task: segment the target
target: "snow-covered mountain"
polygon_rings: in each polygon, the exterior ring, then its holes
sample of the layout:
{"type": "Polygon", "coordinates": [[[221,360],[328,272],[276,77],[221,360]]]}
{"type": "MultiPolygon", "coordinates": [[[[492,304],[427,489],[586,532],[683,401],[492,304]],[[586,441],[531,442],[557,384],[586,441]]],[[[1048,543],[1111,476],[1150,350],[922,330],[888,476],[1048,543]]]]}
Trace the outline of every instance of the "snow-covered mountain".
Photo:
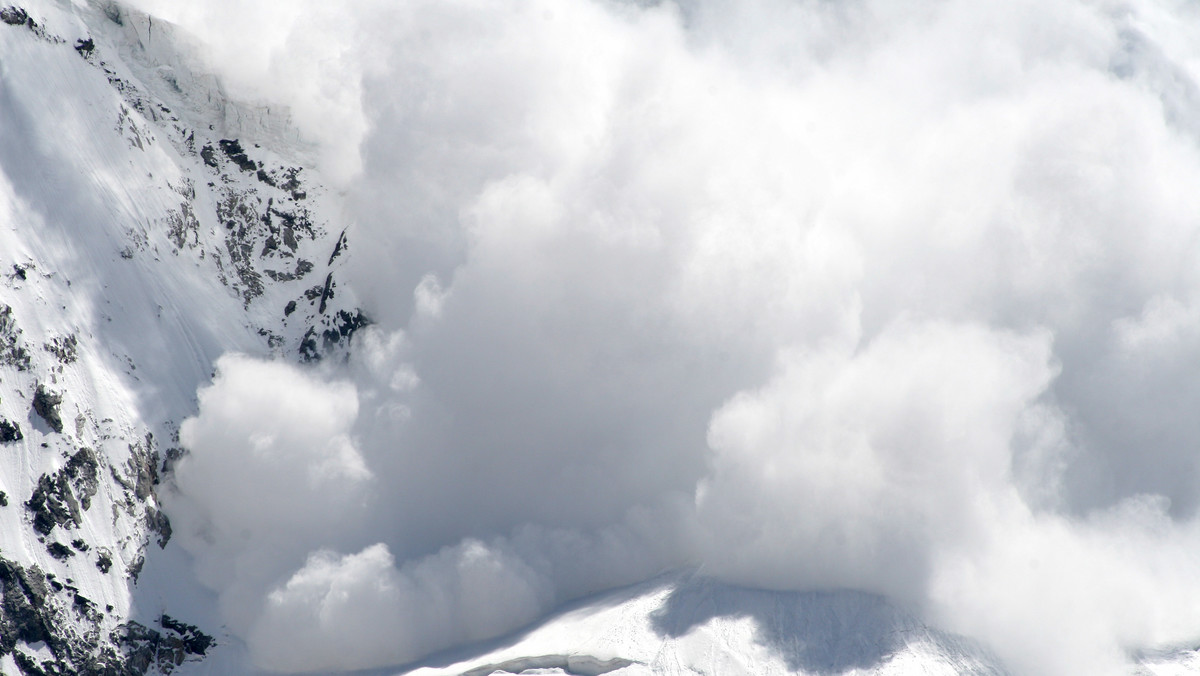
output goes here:
{"type": "Polygon", "coordinates": [[[196,628],[185,610],[166,607],[155,589],[137,583],[144,566],[171,538],[170,522],[160,509],[160,483],[178,454],[178,425],[195,407],[195,389],[210,377],[216,357],[230,349],[306,362],[338,352],[365,320],[335,275],[348,241],[336,207],[315,172],[297,164],[299,146],[286,138],[287,121],[228,102],[214,78],[189,70],[186,46],[175,40],[170,26],[116,4],[32,2],[0,8],[0,369],[0,629],[0,672],[7,674],[166,672],[211,650],[220,627],[196,628]]]}
{"type": "Polygon", "coordinates": [[[899,676],[908,674],[994,676],[1007,673],[992,656],[971,641],[936,631],[877,595],[846,591],[797,593],[760,591],[724,585],[688,575],[675,575],[580,602],[520,635],[468,653],[446,654],[411,672],[414,676],[483,676],[487,674],[667,675],[844,674],[899,676]]]}
{"type": "MultiPolygon", "coordinates": [[[[237,615],[235,582],[218,593],[206,580],[244,575],[258,551],[211,566],[174,541],[169,503],[176,464],[186,456],[180,426],[225,390],[212,385],[221,355],[236,353],[312,368],[348,361],[373,314],[346,280],[358,249],[344,200],[317,168],[318,149],[293,124],[288,109],[236,100],[206,67],[194,39],[169,23],[110,0],[0,1],[0,675],[257,674],[264,664],[246,639],[267,631],[237,615]]],[[[573,532],[527,529],[481,553],[473,533],[499,531],[482,513],[493,499],[520,515],[525,506],[504,493],[527,468],[518,463],[492,493],[461,491],[475,513],[445,527],[465,544],[450,547],[412,526],[416,564],[397,567],[385,547],[337,558],[323,549],[262,583],[281,614],[269,628],[335,624],[340,636],[391,630],[423,610],[343,622],[338,609],[377,597],[422,599],[430,604],[428,641],[395,637],[404,647],[349,664],[375,668],[393,654],[397,664],[366,673],[436,676],[503,674],[637,675],[844,674],[887,676],[1014,673],[984,641],[941,629],[919,606],[860,591],[771,591],[735,586],[695,572],[688,554],[656,559],[622,539],[644,524],[631,517],[594,548],[573,532]],[[363,593],[343,571],[383,561],[363,593]],[[311,582],[319,614],[289,613],[290,590],[306,601],[311,582]],[[529,543],[569,552],[549,564],[521,549],[529,543]],[[458,574],[447,583],[423,563],[432,559],[458,574]],[[458,631],[447,607],[483,627],[458,631]],[[599,583],[574,574],[596,557],[599,583]],[[566,592],[547,590],[538,575],[556,580],[566,592]]],[[[1124,646],[1140,674],[1200,674],[1200,656],[1190,645],[1146,652],[1137,637],[1124,646]]],[[[671,285],[686,309],[670,319],[680,333],[709,330],[688,292],[708,300],[711,290],[698,278],[671,285]]],[[[564,362],[611,371],[608,352],[574,354],[576,330],[541,317],[529,323],[563,338],[564,362]]],[[[438,317],[447,294],[434,275],[417,284],[413,325],[438,317]]],[[[721,493],[746,470],[723,454],[729,474],[699,484],[741,516],[738,492],[721,493]]],[[[1029,357],[1034,339],[1006,337],[995,345],[974,332],[979,354],[1029,357]]],[[[478,210],[539,189],[516,180],[484,195],[478,210]]],[[[658,280],[656,262],[627,289],[586,288],[584,299],[639,294],[638,283],[658,280]]],[[[1037,423],[1054,417],[1031,407],[1038,416],[1021,417],[1035,453],[1052,444],[1037,423]]],[[[503,384],[517,380],[486,354],[466,365],[503,384]]],[[[481,226],[485,263],[504,269],[505,247],[481,226]]],[[[632,363],[666,347],[633,341],[612,351],[632,363]]],[[[616,383],[641,385],[692,367],[687,360],[616,383]]],[[[741,395],[717,422],[754,417],[756,401],[741,395]]],[[[274,654],[266,665],[325,672],[332,663],[308,664],[306,652],[291,662],[274,654]]],[[[394,367],[385,386],[403,394],[415,388],[416,376],[394,367]]],[[[631,230],[596,237],[612,247],[654,238],[631,230]]],[[[502,436],[524,420],[504,407],[505,420],[479,423],[502,436]]],[[[269,515],[233,536],[250,542],[272,529],[269,515]]],[[[728,253],[719,236],[698,247],[697,262],[728,253]]],[[[635,404],[683,394],[646,387],[633,396],[635,404]]],[[[544,404],[576,381],[531,388],[544,404]]],[[[569,503],[577,484],[565,469],[555,495],[569,503]]],[[[832,235],[813,244],[814,257],[845,245],[832,235]]],[[[820,383],[825,372],[796,361],[795,370],[820,383]]],[[[675,176],[648,175],[654,189],[671,189],[675,176]]],[[[426,468],[434,478],[464,469],[454,463],[426,468]]],[[[192,537],[226,547],[219,536],[198,527],[192,537]]],[[[673,462],[649,463],[649,471],[673,477],[673,462]]],[[[878,363],[907,344],[883,342],[878,363]]],[[[443,387],[454,393],[455,374],[441,373],[443,387]]],[[[661,430],[647,425],[648,444],[658,443],[661,430]]],[[[838,381],[829,389],[852,391],[856,381],[838,381]]],[[[683,414],[662,429],[696,422],[683,414]]],[[[921,336],[933,342],[950,334],[931,330],[921,336]]],[[[599,461],[587,470],[599,475],[612,468],[599,461]]],[[[471,426],[446,414],[447,428],[471,426]]],[[[804,306],[820,316],[823,299],[804,306]]],[[[636,324],[615,311],[613,324],[636,324]]],[[[500,464],[466,468],[486,474],[500,464]]],[[[391,406],[397,420],[413,411],[391,406]]],[[[1000,398],[998,408],[1025,406],[1000,398]]],[[[840,293],[833,283],[818,298],[840,293]]]]}

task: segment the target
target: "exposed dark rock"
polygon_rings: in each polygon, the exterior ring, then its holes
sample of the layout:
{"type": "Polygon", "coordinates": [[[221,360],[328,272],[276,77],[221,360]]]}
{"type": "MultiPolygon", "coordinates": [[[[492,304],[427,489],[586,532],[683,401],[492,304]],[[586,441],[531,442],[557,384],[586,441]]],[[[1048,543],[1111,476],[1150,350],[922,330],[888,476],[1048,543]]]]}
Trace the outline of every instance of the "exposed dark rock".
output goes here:
{"type": "Polygon", "coordinates": [[[298,350],[302,361],[307,363],[319,360],[321,355],[318,349],[316,338],[316,330],[310,327],[302,339],[298,350]]]}
{"type": "Polygon", "coordinates": [[[54,355],[62,365],[68,365],[77,361],[77,354],[78,342],[77,337],[73,334],[66,336],[60,336],[54,338],[43,346],[46,351],[54,355]]]}
{"type": "Polygon", "coordinates": [[[33,409],[47,424],[53,430],[57,433],[63,432],[63,424],[59,409],[63,397],[59,394],[48,391],[42,384],[38,384],[33,400],[33,409]]]}
{"type": "Polygon", "coordinates": [[[201,149],[200,154],[204,164],[212,168],[218,168],[218,163],[215,154],[214,148],[210,144],[206,144],[201,149]]]}
{"type": "Polygon", "coordinates": [[[242,171],[251,172],[258,170],[258,165],[248,158],[238,139],[224,139],[219,141],[219,145],[228,158],[236,164],[242,171]]]}
{"type": "Polygon", "coordinates": [[[97,458],[91,449],[83,448],[76,452],[69,460],[63,471],[67,476],[84,511],[90,509],[91,499],[96,493],[99,487],[97,458]]]}
{"type": "Polygon", "coordinates": [[[195,626],[181,622],[164,614],[160,619],[161,626],[166,630],[174,633],[179,636],[188,652],[195,655],[205,655],[208,649],[214,645],[214,639],[201,631],[195,626]]]}
{"type": "MultiPolygon", "coordinates": [[[[20,371],[27,371],[30,367],[30,356],[28,350],[22,345],[21,338],[22,332],[18,326],[10,306],[0,303],[0,365],[7,365],[15,367],[20,371]]],[[[23,278],[24,268],[15,268],[23,278]]]]}
{"type": "Polygon", "coordinates": [[[332,273],[328,273],[324,285],[320,300],[319,309],[318,308],[319,313],[324,314],[327,307],[327,301],[334,296],[334,286],[332,273]]]}
{"type": "Polygon", "coordinates": [[[25,504],[26,510],[31,514],[35,531],[43,535],[50,535],[56,526],[68,529],[79,526],[82,519],[78,501],[71,490],[68,478],[65,472],[60,471],[52,475],[42,475],[32,496],[25,504]]]}
{"type": "Polygon", "coordinates": [[[73,606],[80,612],[85,615],[93,614],[95,610],[95,603],[78,592],[78,590],[73,590],[73,606]]]}
{"type": "Polygon", "coordinates": [[[131,482],[117,478],[122,485],[133,490],[137,500],[144,502],[154,491],[154,487],[158,482],[158,455],[154,448],[153,436],[148,435],[144,441],[129,445],[130,457],[126,464],[126,471],[131,482]]]}
{"type": "Polygon", "coordinates": [[[47,550],[50,554],[53,557],[60,560],[65,560],[70,557],[74,556],[74,552],[68,547],[58,542],[53,542],[47,546],[47,550]]]}
{"type": "Polygon", "coordinates": [[[168,474],[172,472],[175,464],[183,457],[187,454],[186,449],[179,447],[173,447],[167,449],[163,458],[161,470],[163,474],[168,474]]]}
{"type": "Polygon", "coordinates": [[[298,247],[298,242],[295,236],[295,232],[293,228],[285,225],[282,229],[282,234],[284,243],[290,251],[295,252],[298,247]]]}
{"type": "Polygon", "coordinates": [[[292,300],[287,303],[284,310],[284,316],[286,317],[291,315],[295,311],[297,304],[295,300],[292,300]]]}
{"type": "Polygon", "coordinates": [[[159,510],[148,507],[145,515],[147,528],[158,535],[157,542],[160,548],[164,548],[171,538],[172,532],[172,528],[169,520],[165,513],[159,510]]]}
{"type": "Polygon", "coordinates": [[[274,281],[291,281],[300,279],[307,275],[314,267],[312,263],[304,259],[298,259],[294,272],[286,273],[281,273],[271,270],[266,270],[265,273],[274,281]]]}
{"type": "MultiPolygon", "coordinates": [[[[51,676],[142,676],[154,668],[161,674],[169,674],[186,659],[201,657],[213,644],[212,638],[195,627],[164,616],[159,619],[162,631],[151,629],[135,622],[120,625],[110,633],[103,630],[104,615],[98,611],[96,603],[85,595],[68,579],[63,583],[34,566],[27,568],[0,557],[0,656],[11,654],[21,673],[26,676],[40,674],[51,676]],[[41,660],[18,646],[29,646],[42,643],[52,658],[41,660]],[[85,629],[82,633],[70,629],[70,625],[82,621],[85,629]]],[[[110,604],[105,611],[113,611],[110,604]]]]}
{"type": "MultiPolygon", "coordinates": [[[[293,193],[302,185],[298,177],[303,168],[296,167],[283,168],[283,172],[284,182],[279,185],[280,189],[293,193]]],[[[298,199],[293,196],[294,199],[298,199]]]]}
{"type": "Polygon", "coordinates": [[[167,236],[177,249],[182,249],[186,247],[196,247],[199,243],[199,233],[200,225],[199,220],[194,211],[192,204],[194,197],[194,190],[189,183],[190,192],[184,194],[185,199],[181,202],[179,208],[168,213],[166,220],[168,227],[167,236]]]}
{"type": "Polygon", "coordinates": [[[41,668],[33,658],[25,653],[17,650],[14,654],[14,658],[23,676],[48,676],[47,672],[41,668]]]}
{"type": "Polygon", "coordinates": [[[114,641],[123,648],[130,668],[141,674],[155,667],[163,674],[168,674],[190,657],[202,657],[214,643],[212,637],[200,631],[197,627],[176,620],[164,614],[159,619],[160,631],[132,621],[118,627],[113,636],[114,641]]]}
{"type": "Polygon", "coordinates": [[[81,39],[77,40],[74,48],[80,55],[86,57],[91,55],[95,47],[94,42],[90,37],[86,39],[81,39]]]}
{"type": "Polygon", "coordinates": [[[0,490],[0,507],[7,507],[9,503],[8,502],[8,498],[6,492],[0,490]]]}
{"type": "Polygon", "coordinates": [[[10,443],[19,441],[24,438],[18,423],[10,422],[0,417],[0,443],[10,443]]]}
{"type": "Polygon", "coordinates": [[[61,44],[66,41],[46,31],[44,27],[38,24],[24,9],[14,6],[0,8],[0,22],[12,26],[22,26],[41,39],[49,42],[61,44]]]}
{"type": "Polygon", "coordinates": [[[346,232],[344,229],[340,235],[331,254],[327,264],[331,266],[334,261],[343,251],[347,247],[346,232]]]}
{"type": "Polygon", "coordinates": [[[82,539],[76,539],[71,542],[72,547],[81,552],[85,552],[90,550],[90,546],[82,539]]]}
{"type": "Polygon", "coordinates": [[[361,328],[370,325],[370,320],[359,310],[353,314],[341,309],[335,316],[333,326],[323,332],[324,346],[327,351],[349,340],[354,333],[361,328]]]}
{"type": "Polygon", "coordinates": [[[26,24],[29,20],[27,12],[21,8],[13,6],[0,9],[0,21],[9,25],[21,25],[26,24]]]}
{"type": "Polygon", "coordinates": [[[43,641],[48,644],[57,643],[55,625],[52,616],[46,607],[46,602],[49,591],[46,587],[45,576],[36,566],[27,569],[16,563],[0,557],[0,585],[3,589],[2,610],[0,614],[0,654],[11,653],[19,640],[28,644],[43,641]]]}
{"type": "Polygon", "coordinates": [[[44,475],[39,478],[38,485],[30,499],[25,503],[26,509],[32,515],[34,530],[43,535],[50,535],[56,526],[66,529],[77,527],[82,524],[81,505],[83,511],[90,508],[92,498],[98,490],[98,463],[93,450],[84,448],[78,451],[69,459],[65,467],[52,475],[44,475]]]}
{"type": "Polygon", "coordinates": [[[105,550],[101,550],[97,558],[96,565],[101,573],[106,573],[111,569],[112,563],[112,555],[105,550]]]}
{"type": "Polygon", "coordinates": [[[256,266],[259,259],[256,255],[255,235],[263,226],[252,195],[230,192],[217,205],[218,220],[226,225],[225,247],[235,280],[225,280],[227,285],[239,290],[246,305],[264,292],[262,277],[256,266]]]}
{"type": "Polygon", "coordinates": [[[144,555],[139,555],[137,559],[129,566],[127,570],[129,579],[136,583],[145,563],[145,559],[144,555]]]}

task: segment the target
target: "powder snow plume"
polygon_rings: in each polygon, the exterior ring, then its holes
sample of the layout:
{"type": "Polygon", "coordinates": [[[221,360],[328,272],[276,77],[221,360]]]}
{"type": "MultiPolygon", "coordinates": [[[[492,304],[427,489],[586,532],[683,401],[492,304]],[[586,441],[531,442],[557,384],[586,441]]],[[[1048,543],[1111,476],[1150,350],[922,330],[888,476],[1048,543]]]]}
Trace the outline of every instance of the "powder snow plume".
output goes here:
{"type": "Polygon", "coordinates": [[[357,335],[348,362],[304,369],[231,354],[223,358],[180,437],[192,453],[179,464],[170,511],[202,581],[220,594],[223,615],[260,667],[286,672],[390,665],[516,629],[572,598],[690,566],[739,585],[790,590],[849,588],[878,592],[916,607],[934,624],[983,640],[1018,674],[1126,673],[1131,652],[1200,638],[1200,172],[1200,8],[1179,0],[685,0],[639,3],[610,0],[162,2],[140,3],[195,34],[233,93],[286,106],[343,192],[354,243],[344,274],[375,324],[357,335]],[[240,476],[230,483],[219,468],[237,460],[240,476]]]}

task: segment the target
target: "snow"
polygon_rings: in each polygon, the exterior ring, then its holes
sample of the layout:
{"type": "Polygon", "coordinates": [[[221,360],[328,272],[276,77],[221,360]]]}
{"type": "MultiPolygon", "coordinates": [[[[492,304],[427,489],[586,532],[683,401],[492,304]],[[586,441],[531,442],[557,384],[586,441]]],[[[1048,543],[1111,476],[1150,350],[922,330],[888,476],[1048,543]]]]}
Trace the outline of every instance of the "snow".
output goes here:
{"type": "Polygon", "coordinates": [[[414,676],[482,675],[496,673],[541,673],[649,675],[708,675],[843,674],[889,676],[920,674],[996,675],[1006,673],[992,656],[970,641],[929,628],[914,615],[878,596],[849,590],[807,593],[754,590],[721,584],[694,574],[674,574],[640,585],[588,599],[495,646],[484,647],[470,657],[463,650],[404,673],[414,676]]]}

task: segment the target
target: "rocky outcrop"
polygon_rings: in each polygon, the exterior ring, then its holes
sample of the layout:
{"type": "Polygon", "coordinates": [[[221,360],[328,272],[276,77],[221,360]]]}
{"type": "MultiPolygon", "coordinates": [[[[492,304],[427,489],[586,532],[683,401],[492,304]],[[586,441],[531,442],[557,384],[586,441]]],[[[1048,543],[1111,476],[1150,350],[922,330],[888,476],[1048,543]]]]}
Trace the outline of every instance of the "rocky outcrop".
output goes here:
{"type": "Polygon", "coordinates": [[[45,421],[54,432],[63,433],[63,424],[59,408],[62,402],[61,394],[50,392],[43,385],[39,384],[33,398],[32,407],[34,412],[45,421]]]}
{"type": "MultiPolygon", "coordinates": [[[[0,303],[0,364],[14,367],[20,371],[27,371],[30,366],[30,354],[22,343],[21,335],[22,333],[16,322],[11,306],[0,303]]],[[[19,271],[24,274],[23,270],[19,271]]]]}
{"type": "Polygon", "coordinates": [[[90,508],[92,498],[98,489],[98,466],[94,453],[86,448],[78,451],[58,473],[42,475],[32,496],[25,505],[32,518],[34,530],[44,536],[50,535],[56,527],[71,529],[82,525],[82,512],[90,508]]]}
{"type": "Polygon", "coordinates": [[[24,438],[19,424],[0,418],[0,443],[10,443],[19,441],[24,438]]]}
{"type": "Polygon", "coordinates": [[[0,556],[0,657],[11,655],[24,676],[48,675],[59,676],[142,676],[152,671],[166,675],[188,660],[203,657],[214,644],[212,637],[193,626],[164,615],[159,617],[153,628],[134,621],[121,623],[112,631],[105,631],[107,609],[101,609],[69,581],[63,582],[35,566],[26,567],[0,556]],[[81,622],[89,629],[83,632],[71,630],[81,622]],[[35,651],[28,646],[43,645],[46,649],[35,651]]]}
{"type": "Polygon", "coordinates": [[[123,647],[127,656],[128,667],[133,673],[144,674],[153,667],[160,673],[168,674],[189,659],[203,657],[215,643],[212,637],[202,632],[195,626],[184,623],[164,614],[158,620],[161,630],[152,629],[137,622],[130,622],[123,625],[114,634],[117,643],[123,647]]]}

